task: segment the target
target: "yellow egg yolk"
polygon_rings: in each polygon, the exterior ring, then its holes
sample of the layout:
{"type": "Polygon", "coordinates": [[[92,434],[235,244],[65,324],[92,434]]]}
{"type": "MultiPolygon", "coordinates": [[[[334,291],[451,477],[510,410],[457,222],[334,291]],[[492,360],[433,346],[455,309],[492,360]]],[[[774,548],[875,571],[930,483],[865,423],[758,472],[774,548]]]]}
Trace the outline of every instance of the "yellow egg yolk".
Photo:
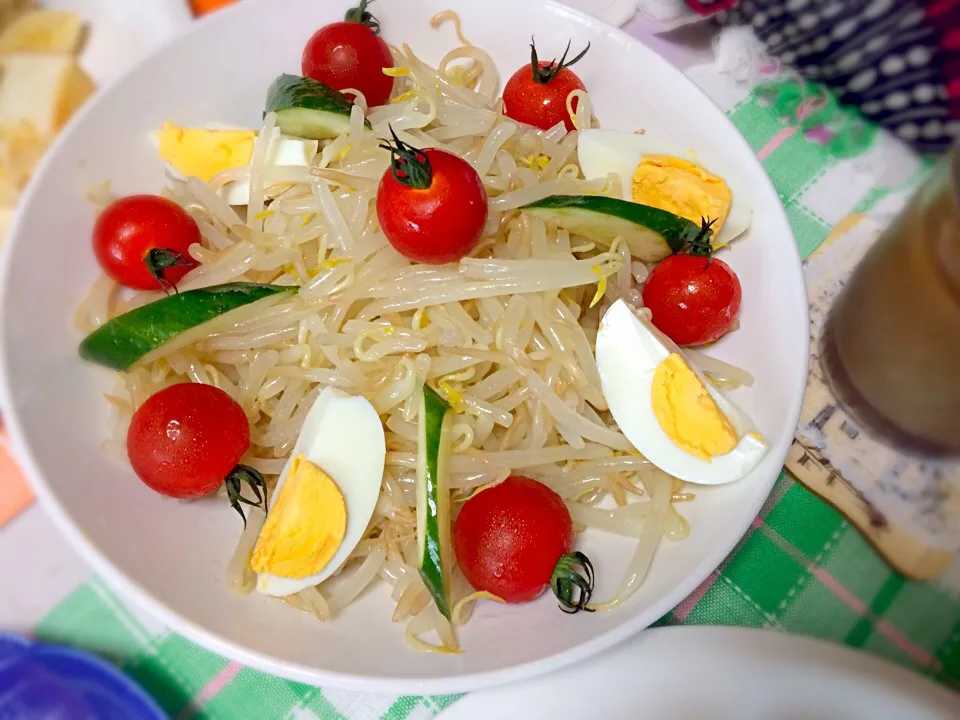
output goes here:
{"type": "Polygon", "coordinates": [[[300,455],[294,459],[287,477],[276,497],[253,551],[251,566],[256,573],[267,573],[286,578],[299,579],[319,573],[333,557],[343,541],[346,528],[346,509],[344,497],[335,482],[320,468],[300,455]]]}
{"type": "Polygon", "coordinates": [[[634,173],[632,185],[632,198],[634,202],[666,210],[700,224],[702,219],[715,220],[713,227],[715,233],[719,232],[728,217],[732,203],[732,193],[724,180],[692,162],[668,155],[645,155],[634,173]]]}
{"type": "Polygon", "coordinates": [[[655,370],[651,394],[653,411],[659,425],[675,444],[683,450],[704,460],[731,452],[739,442],[736,431],[710,395],[701,381],[681,356],[673,352],[655,370]]]}
{"type": "Polygon", "coordinates": [[[182,128],[167,122],[162,130],[158,134],[160,156],[179,173],[185,176],[194,176],[207,183],[218,173],[231,168],[249,165],[253,155],[256,132],[245,130],[214,130],[191,128],[182,128]]]}

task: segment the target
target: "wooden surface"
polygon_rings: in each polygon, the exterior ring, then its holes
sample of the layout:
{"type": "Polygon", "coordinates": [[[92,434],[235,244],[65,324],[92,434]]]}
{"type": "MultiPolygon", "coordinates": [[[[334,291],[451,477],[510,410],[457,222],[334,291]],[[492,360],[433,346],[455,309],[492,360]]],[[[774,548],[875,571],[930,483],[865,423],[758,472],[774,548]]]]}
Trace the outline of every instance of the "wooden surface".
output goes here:
{"type": "Polygon", "coordinates": [[[853,525],[857,527],[895,569],[907,577],[916,580],[929,580],[940,576],[949,566],[953,559],[953,553],[927,546],[893,526],[868,503],[853,486],[827,464],[817,452],[804,446],[800,441],[795,441],[789,452],[785,465],[787,470],[800,482],[839,510],[853,525]]]}

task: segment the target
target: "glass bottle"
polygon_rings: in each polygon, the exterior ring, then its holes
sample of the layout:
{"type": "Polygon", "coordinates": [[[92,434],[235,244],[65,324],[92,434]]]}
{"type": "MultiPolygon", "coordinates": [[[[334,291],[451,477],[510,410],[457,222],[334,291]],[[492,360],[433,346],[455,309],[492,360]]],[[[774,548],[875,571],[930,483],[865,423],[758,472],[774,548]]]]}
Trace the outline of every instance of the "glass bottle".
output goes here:
{"type": "Polygon", "coordinates": [[[960,142],[939,163],[900,215],[878,239],[854,271],[827,315],[820,346],[820,356],[826,380],[840,406],[865,432],[903,452],[930,457],[960,457],[960,142]]]}

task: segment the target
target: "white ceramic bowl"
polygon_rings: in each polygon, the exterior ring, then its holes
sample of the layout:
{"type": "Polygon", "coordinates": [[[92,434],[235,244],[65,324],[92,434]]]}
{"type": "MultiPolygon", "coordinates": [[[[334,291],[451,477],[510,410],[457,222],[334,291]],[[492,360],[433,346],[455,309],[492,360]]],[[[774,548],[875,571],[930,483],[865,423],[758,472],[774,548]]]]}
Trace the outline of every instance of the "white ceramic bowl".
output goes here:
{"type": "MultiPolygon", "coordinates": [[[[744,294],[741,328],[713,349],[717,355],[753,370],[756,385],[735,395],[774,445],[759,469],[736,485],[699,489],[697,500],[683,508],[693,528],[686,542],[664,544],[644,585],[625,607],[610,613],[563,615],[549,596],[527,606],[482,605],[460,636],[466,654],[454,657],[415,653],[404,646],[402,625],[391,623],[387,588],[378,586],[326,626],[265,597],[236,597],[223,586],[224,569],[240,529],[233,511],[213,501],[184,504],[164,499],[144,487],[126,464],[100,454],[108,410],[101,394],[108,388],[109,373],[81,362],[76,352],[80,336],[71,328],[73,311],[99,272],[89,242],[95,213],[83,197],[86,188],[109,179],[118,192],[157,192],[164,183],[163,168],[147,137],[167,119],[187,125],[218,121],[253,127],[259,125],[266,88],[279,72],[298,72],[301,49],[314,29],[343,15],[347,0],[249,0],[202,22],[101,93],[60,138],[28,193],[11,238],[2,284],[2,401],[15,446],[43,502],[62,531],[114,588],[152,611],[175,630],[232,659],[296,680],[346,688],[408,693],[462,691],[528,677],[580,660],[649,625],[695,589],[723,559],[748,528],[778,476],[797,422],[806,374],[808,336],[807,305],[797,251],[779,198],[747,144],[723,114],[680,72],[630,37],[591,18],[545,0],[514,2],[459,0],[382,0],[375,6],[389,42],[409,42],[424,59],[436,63],[455,43],[452,27],[431,31],[427,19],[444,7],[458,10],[469,38],[492,53],[504,77],[529,59],[529,39],[534,32],[544,47],[593,43],[589,56],[577,67],[605,126],[689,139],[705,165],[734,167],[748,182],[755,213],[752,231],[725,256],[741,278],[744,294]]],[[[597,599],[615,590],[633,543],[597,533],[582,542],[598,569],[597,599]]]]}

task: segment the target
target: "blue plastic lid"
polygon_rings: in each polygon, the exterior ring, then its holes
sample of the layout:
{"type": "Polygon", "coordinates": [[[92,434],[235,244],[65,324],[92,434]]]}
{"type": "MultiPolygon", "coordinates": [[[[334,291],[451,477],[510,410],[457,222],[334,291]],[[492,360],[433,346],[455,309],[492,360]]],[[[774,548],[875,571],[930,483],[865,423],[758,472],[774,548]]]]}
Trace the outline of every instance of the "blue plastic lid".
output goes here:
{"type": "Polygon", "coordinates": [[[118,670],[92,655],[72,649],[32,642],[17,636],[0,634],[0,720],[166,720],[166,716],[151,698],[118,670]]]}

